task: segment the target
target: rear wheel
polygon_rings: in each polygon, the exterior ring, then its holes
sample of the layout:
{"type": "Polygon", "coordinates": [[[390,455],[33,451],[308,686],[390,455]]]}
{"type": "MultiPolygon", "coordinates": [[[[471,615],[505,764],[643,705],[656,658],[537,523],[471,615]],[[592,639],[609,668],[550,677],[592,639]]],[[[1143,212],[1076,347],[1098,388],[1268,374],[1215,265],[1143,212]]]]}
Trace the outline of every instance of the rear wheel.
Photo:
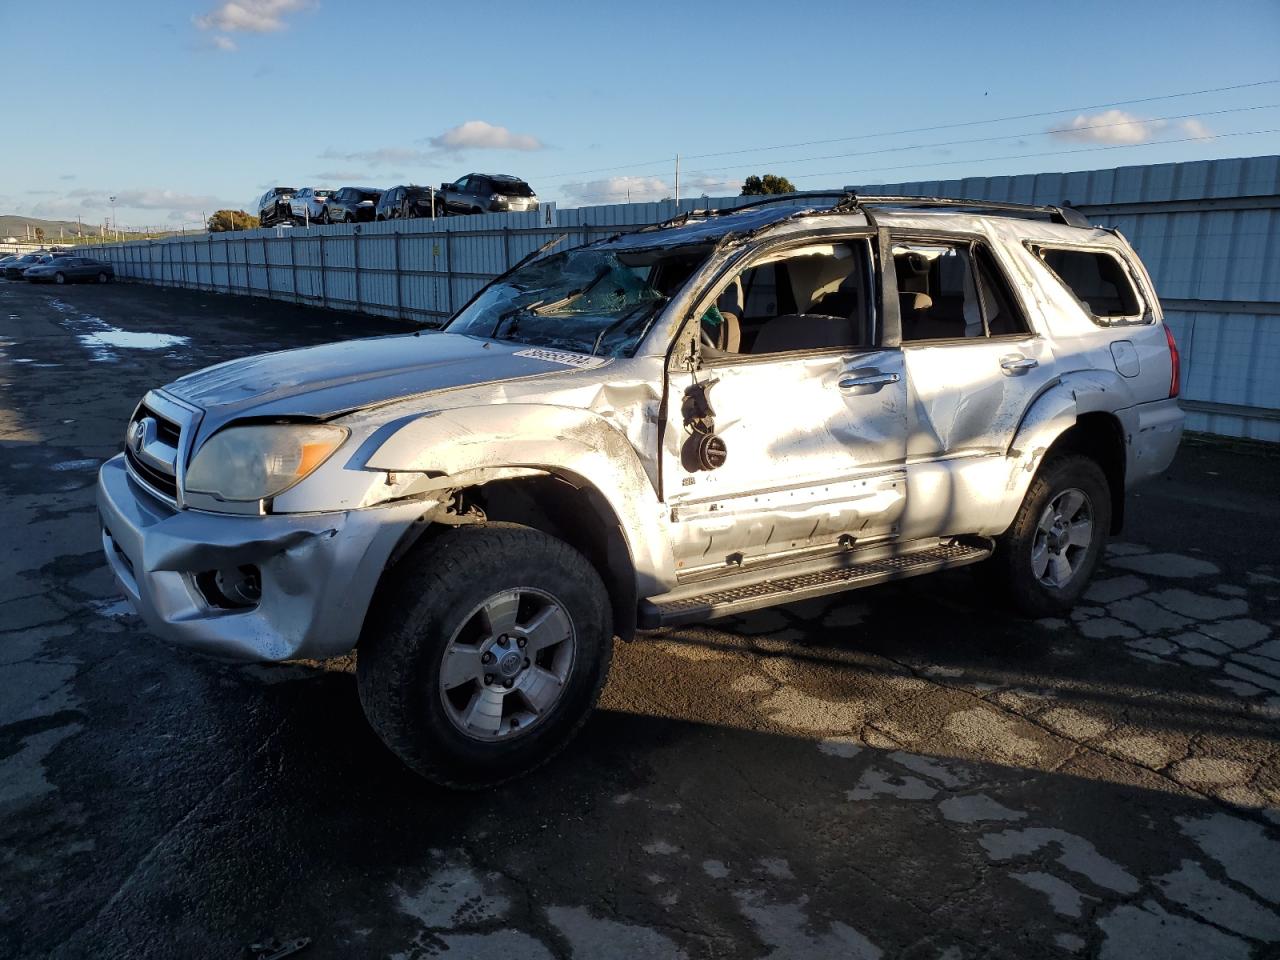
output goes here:
{"type": "Polygon", "coordinates": [[[60,285],[67,283],[67,277],[61,272],[56,273],[54,278],[56,283],[60,285]]]}
{"type": "Polygon", "coordinates": [[[1033,480],[1012,526],[998,539],[996,555],[990,563],[1013,604],[1021,613],[1038,617],[1064,613],[1070,609],[1086,588],[1098,564],[1111,523],[1110,488],[1105,474],[1094,460],[1080,455],[1064,455],[1047,461],[1033,480]]]}
{"type": "Polygon", "coordinates": [[[108,274],[104,271],[98,273],[97,278],[97,283],[104,284],[108,282],[110,278],[108,274]]]}
{"type": "Polygon", "coordinates": [[[608,670],[613,645],[609,597],[595,569],[571,546],[537,530],[504,524],[458,527],[432,539],[428,548],[402,561],[379,591],[359,644],[357,670],[361,701],[374,730],[403,761],[427,778],[452,787],[479,788],[512,779],[542,764],[562,749],[585,721],[595,703],[608,670]]]}

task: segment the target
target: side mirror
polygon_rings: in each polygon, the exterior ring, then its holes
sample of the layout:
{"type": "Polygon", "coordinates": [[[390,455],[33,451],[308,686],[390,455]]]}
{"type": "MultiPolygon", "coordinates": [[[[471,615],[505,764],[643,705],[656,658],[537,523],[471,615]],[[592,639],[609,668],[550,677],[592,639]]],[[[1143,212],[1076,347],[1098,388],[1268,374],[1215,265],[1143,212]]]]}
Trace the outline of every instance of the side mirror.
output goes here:
{"type": "Polygon", "coordinates": [[[440,189],[444,191],[455,189],[455,184],[446,182],[447,183],[442,183],[440,189]]]}

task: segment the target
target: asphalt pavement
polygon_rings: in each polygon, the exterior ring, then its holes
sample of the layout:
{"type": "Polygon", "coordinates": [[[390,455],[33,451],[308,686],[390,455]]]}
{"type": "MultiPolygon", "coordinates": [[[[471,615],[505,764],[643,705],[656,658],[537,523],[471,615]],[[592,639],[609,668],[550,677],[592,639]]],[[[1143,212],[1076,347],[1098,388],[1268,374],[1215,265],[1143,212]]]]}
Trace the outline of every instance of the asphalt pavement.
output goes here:
{"type": "Polygon", "coordinates": [[[532,776],[489,793],[453,794],[417,779],[375,738],[360,712],[350,663],[229,666],[170,647],[149,634],[117,596],[102,560],[93,494],[96,466],[119,450],[126,419],[141,394],[187,371],[244,354],[404,329],[393,322],[247,299],[126,284],[61,288],[0,285],[0,957],[235,958],[269,937],[311,939],[300,958],[790,958],[1280,957],[1280,450],[1189,438],[1170,472],[1131,497],[1128,523],[1087,598],[1069,619],[1025,622],[1000,611],[968,570],[650,635],[619,646],[601,708],[564,755],[532,776]]]}

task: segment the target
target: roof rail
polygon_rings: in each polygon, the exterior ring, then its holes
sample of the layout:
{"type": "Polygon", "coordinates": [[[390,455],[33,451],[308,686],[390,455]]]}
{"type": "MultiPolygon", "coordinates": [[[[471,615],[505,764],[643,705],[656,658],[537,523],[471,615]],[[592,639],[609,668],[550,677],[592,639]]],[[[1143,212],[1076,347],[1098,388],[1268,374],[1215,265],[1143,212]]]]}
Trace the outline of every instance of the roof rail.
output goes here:
{"type": "Polygon", "coordinates": [[[919,196],[871,195],[859,195],[848,188],[825,191],[805,191],[773,195],[766,198],[727,208],[689,210],[663,222],[642,229],[650,230],[681,225],[693,217],[729,215],[764,206],[813,198],[837,198],[835,203],[820,212],[829,213],[852,213],[869,206],[887,206],[961,209],[1026,217],[1046,217],[1052,222],[1074,227],[1091,227],[1090,223],[1080,211],[1068,205],[1038,205],[1001,201],[919,196]]]}
{"type": "Polygon", "coordinates": [[[1010,202],[955,198],[912,196],[866,196],[849,193],[858,206],[896,206],[954,208],[993,212],[1025,217],[1046,216],[1053,222],[1074,227],[1089,227],[1090,223],[1081,212],[1070,206],[1038,205],[1010,202]]]}

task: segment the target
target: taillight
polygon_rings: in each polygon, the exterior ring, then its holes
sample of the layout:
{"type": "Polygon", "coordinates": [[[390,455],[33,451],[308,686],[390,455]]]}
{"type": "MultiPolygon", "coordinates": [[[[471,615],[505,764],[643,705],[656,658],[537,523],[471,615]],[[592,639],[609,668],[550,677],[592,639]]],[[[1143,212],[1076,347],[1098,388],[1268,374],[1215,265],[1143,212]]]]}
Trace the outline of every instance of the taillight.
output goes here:
{"type": "Polygon", "coordinates": [[[1165,323],[1164,328],[1168,344],[1171,364],[1171,374],[1169,394],[1169,398],[1176,398],[1180,392],[1180,355],[1174,335],[1170,327],[1165,323]]]}

